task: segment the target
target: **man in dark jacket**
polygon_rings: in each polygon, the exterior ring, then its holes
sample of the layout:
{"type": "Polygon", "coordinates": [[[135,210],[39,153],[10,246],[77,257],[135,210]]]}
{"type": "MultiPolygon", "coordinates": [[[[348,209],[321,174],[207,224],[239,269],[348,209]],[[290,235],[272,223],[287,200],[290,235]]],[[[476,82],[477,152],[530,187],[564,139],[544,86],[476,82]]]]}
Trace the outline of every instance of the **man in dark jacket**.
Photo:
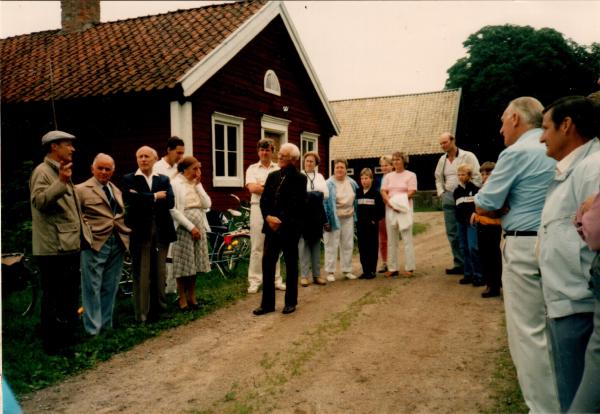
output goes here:
{"type": "Polygon", "coordinates": [[[282,313],[286,314],[294,312],[297,304],[298,286],[298,244],[302,227],[302,214],[306,198],[306,177],[300,173],[294,164],[301,157],[298,147],[290,143],[281,145],[278,162],[280,170],[270,173],[265,184],[265,188],[260,201],[260,207],[264,219],[263,232],[265,236],[264,250],[262,262],[263,272],[263,290],[261,306],[252,311],[256,316],[275,311],[275,266],[282,251],[286,265],[286,282],[285,305],[282,313]]]}
{"type": "Polygon", "coordinates": [[[168,176],[153,173],[153,166],[158,158],[156,151],[148,146],[143,146],[135,153],[139,169],[135,173],[126,174],[123,179],[123,198],[126,205],[126,212],[125,223],[132,231],[130,237],[130,247],[133,263],[133,274],[134,278],[133,291],[134,305],[136,320],[143,323],[158,316],[160,312],[166,309],[165,289],[166,259],[169,244],[177,239],[172,219],[169,210],[174,207],[174,196],[168,176]]]}

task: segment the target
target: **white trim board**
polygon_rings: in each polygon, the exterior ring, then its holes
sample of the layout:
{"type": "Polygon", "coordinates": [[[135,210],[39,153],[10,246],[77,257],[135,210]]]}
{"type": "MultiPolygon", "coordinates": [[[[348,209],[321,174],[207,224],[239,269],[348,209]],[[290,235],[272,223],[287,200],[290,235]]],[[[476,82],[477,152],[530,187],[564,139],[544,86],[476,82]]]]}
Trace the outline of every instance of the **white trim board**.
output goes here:
{"type": "Polygon", "coordinates": [[[340,135],[340,126],[329,103],[323,88],[318,79],[315,71],[301,42],[298,34],[282,1],[269,1],[254,15],[245,22],[226,39],[178,80],[182,87],[184,96],[189,97],[195,92],[224,66],[244,47],[262,31],[277,15],[281,17],[306,71],[335,130],[336,135],[340,135]]]}

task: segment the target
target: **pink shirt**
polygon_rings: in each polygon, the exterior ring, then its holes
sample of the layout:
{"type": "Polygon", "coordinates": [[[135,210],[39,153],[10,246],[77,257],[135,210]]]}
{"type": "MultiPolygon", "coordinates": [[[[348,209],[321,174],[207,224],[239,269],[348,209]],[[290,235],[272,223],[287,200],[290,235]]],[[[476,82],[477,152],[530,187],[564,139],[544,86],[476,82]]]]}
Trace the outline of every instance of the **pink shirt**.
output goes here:
{"type": "Polygon", "coordinates": [[[596,251],[600,251],[600,193],[598,193],[588,211],[582,215],[581,208],[577,210],[576,223],[579,232],[592,250],[596,251]]]}
{"type": "MultiPolygon", "coordinates": [[[[400,193],[407,193],[412,190],[417,190],[417,179],[416,174],[405,169],[402,173],[394,172],[390,172],[384,176],[381,189],[383,190],[387,190],[390,198],[395,194],[400,193]]],[[[412,205],[412,199],[410,199],[411,207],[412,205]]]]}

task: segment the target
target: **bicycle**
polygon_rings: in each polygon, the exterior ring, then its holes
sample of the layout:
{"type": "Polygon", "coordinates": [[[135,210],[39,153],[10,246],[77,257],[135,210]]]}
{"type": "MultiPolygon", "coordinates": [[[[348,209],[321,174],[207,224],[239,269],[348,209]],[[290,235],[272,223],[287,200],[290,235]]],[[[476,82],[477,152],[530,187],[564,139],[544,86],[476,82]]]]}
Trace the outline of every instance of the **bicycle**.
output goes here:
{"type": "Polygon", "coordinates": [[[3,253],[1,258],[2,268],[2,293],[3,309],[7,311],[14,312],[24,316],[30,315],[34,310],[36,306],[39,294],[40,286],[39,271],[32,261],[32,258],[27,256],[23,253],[3,253]]]}
{"type": "Polygon", "coordinates": [[[240,209],[229,209],[225,212],[210,211],[207,215],[211,229],[207,234],[209,245],[209,257],[211,265],[216,265],[223,277],[227,277],[233,272],[239,263],[249,260],[251,248],[250,241],[249,223],[250,209],[248,205],[243,203],[235,194],[229,194],[238,202],[240,209]]]}

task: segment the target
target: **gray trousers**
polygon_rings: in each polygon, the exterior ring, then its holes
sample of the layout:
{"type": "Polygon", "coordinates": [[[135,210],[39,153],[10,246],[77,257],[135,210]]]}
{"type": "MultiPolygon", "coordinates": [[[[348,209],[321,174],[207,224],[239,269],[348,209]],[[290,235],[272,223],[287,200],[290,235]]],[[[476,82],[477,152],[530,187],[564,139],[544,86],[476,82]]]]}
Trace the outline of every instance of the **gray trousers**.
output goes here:
{"type": "Polygon", "coordinates": [[[299,254],[301,277],[309,278],[311,274],[314,279],[320,276],[320,259],[321,253],[320,244],[320,240],[313,243],[312,245],[307,242],[301,237],[299,241],[299,254]]]}
{"type": "Polygon", "coordinates": [[[569,409],[568,413],[596,413],[600,412],[600,320],[600,300],[597,298],[595,302],[594,323],[594,330],[589,340],[585,354],[584,369],[583,375],[578,389],[569,409]]]}
{"type": "Polygon", "coordinates": [[[444,192],[442,195],[442,206],[444,214],[444,218],[447,237],[452,251],[454,267],[463,267],[464,263],[463,253],[460,244],[459,239],[458,224],[456,220],[456,207],[454,198],[452,192],[444,192]]]}

